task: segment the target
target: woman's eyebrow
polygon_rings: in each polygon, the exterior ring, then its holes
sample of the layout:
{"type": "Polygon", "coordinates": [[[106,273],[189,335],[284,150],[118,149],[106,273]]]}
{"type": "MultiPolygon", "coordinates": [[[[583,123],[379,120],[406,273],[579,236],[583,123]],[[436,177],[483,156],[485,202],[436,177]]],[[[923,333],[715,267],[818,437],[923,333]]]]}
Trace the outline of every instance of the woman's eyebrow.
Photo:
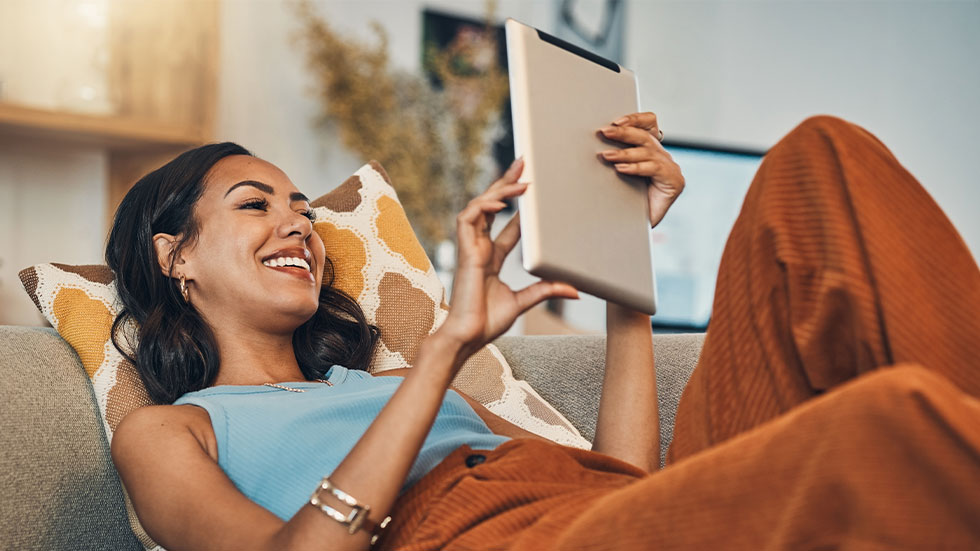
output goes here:
{"type": "Polygon", "coordinates": [[[261,182],[250,180],[246,180],[238,183],[230,187],[225,194],[225,198],[229,194],[234,190],[240,187],[245,186],[249,186],[254,187],[267,194],[274,195],[274,191],[273,187],[267,184],[261,182]]]}
{"type": "MultiPolygon", "coordinates": [[[[273,187],[267,184],[258,181],[250,180],[244,180],[230,187],[225,193],[225,197],[238,187],[249,186],[259,189],[261,191],[270,195],[276,195],[273,187]]],[[[289,195],[289,199],[291,202],[300,201],[310,202],[308,198],[305,194],[298,192],[294,192],[289,195]]]]}

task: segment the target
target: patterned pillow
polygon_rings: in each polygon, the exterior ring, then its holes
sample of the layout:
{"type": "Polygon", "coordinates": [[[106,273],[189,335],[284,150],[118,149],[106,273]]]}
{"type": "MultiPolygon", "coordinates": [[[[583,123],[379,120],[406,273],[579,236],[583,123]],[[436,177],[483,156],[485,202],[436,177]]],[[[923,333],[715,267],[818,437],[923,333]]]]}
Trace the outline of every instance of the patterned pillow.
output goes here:
{"type": "MultiPolygon", "coordinates": [[[[357,299],[369,321],[378,326],[382,335],[370,368],[372,372],[412,366],[422,338],[436,330],[448,315],[444,289],[409,223],[383,168],[373,160],[334,190],[313,201],[317,217],[313,227],[323,239],[335,269],[335,285],[357,299]]],[[[47,320],[74,349],[91,380],[108,440],[124,416],[135,409],[152,403],[133,365],[116,350],[109,338],[112,323],[121,307],[112,271],[105,265],[40,264],[20,271],[19,276],[28,294],[47,320]]],[[[590,445],[565,418],[524,382],[514,379],[509,365],[495,346],[487,345],[464,364],[453,384],[496,414],[532,432],[563,444],[585,448],[590,445]]],[[[133,531],[148,549],[159,548],[142,529],[127,498],[127,506],[133,531]]]]}
{"type": "MultiPolygon", "coordinates": [[[[314,227],[325,243],[327,257],[332,260],[335,268],[335,285],[356,299],[364,311],[367,319],[379,327],[381,336],[370,370],[374,372],[412,366],[423,338],[438,329],[448,315],[444,288],[412,229],[385,171],[377,162],[371,161],[333,191],[312,202],[317,217],[314,227]]],[[[492,343],[480,350],[465,363],[452,384],[483,404],[494,413],[530,431],[562,444],[586,448],[590,445],[568,421],[524,382],[514,379],[510,366],[492,343]]]]}

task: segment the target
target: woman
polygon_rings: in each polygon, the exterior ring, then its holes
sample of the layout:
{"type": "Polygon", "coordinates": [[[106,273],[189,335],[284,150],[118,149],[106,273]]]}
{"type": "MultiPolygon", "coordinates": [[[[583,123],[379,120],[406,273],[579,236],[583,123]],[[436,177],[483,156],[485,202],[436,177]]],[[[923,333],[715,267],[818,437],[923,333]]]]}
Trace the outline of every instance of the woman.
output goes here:
{"type": "MultiPolygon", "coordinates": [[[[232,146],[210,146],[184,155],[139,182],[120,207],[106,253],[129,315],[142,326],[135,361],[153,397],[177,404],[138,409],[122,421],[111,451],[141,520],[151,536],[168,548],[364,549],[384,516],[393,516],[378,546],[401,549],[457,549],[792,548],[808,545],[886,546],[891,542],[977,541],[972,523],[980,514],[980,497],[964,489],[980,484],[976,396],[980,389],[974,363],[980,326],[963,313],[980,304],[980,277],[961,241],[926,195],[873,137],[842,121],[824,118],[807,121],[772,150],[753,184],[722,261],[714,317],[702,358],[682,401],[670,468],[654,475],[659,447],[651,337],[646,316],[609,305],[607,363],[593,453],[537,441],[467,399],[445,392],[457,369],[472,352],[501,334],[521,312],[549,297],[575,297],[573,287],[544,281],[514,293],[496,278],[501,262],[519,238],[514,221],[491,241],[488,224],[505,199],[521,195],[520,161],[458,216],[459,257],[452,307],[445,324],[423,343],[414,368],[392,378],[363,375],[375,338],[353,301],[319,284],[329,263],[309,220],[309,204],[280,170],[232,146]],[[930,234],[901,243],[915,258],[906,262],[884,254],[893,243],[847,240],[864,232],[899,229],[910,215],[930,234]],[[909,359],[906,328],[933,331],[937,344],[921,356],[926,367],[891,369],[842,385],[863,371],[909,359]],[[949,267],[951,286],[925,284],[934,257],[949,267]],[[921,314],[916,325],[891,318],[904,313],[904,301],[921,314]],[[926,305],[951,306],[938,317],[922,312],[926,305]],[[955,470],[932,469],[920,477],[916,469],[940,463],[955,470]],[[873,164],[874,182],[852,153],[873,164]],[[850,491],[843,511],[835,487],[850,491]],[[826,423],[845,423],[849,431],[833,432],[826,423]],[[909,282],[919,284],[908,298],[901,293],[909,282]],[[333,488],[353,497],[354,509],[333,488]]],[[[626,116],[601,132],[631,147],[601,155],[619,172],[650,177],[650,222],[656,225],[685,185],[679,169],[660,144],[656,116],[648,113],[626,116]]]]}

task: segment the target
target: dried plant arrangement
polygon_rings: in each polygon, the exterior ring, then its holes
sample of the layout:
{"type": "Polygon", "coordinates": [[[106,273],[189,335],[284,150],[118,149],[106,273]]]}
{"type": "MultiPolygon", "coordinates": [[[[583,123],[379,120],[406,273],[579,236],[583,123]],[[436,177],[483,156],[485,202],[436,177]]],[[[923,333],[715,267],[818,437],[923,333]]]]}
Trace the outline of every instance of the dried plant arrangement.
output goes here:
{"type": "MultiPolygon", "coordinates": [[[[497,175],[492,173],[489,146],[491,133],[500,115],[500,108],[508,94],[507,75],[494,56],[484,54],[497,48],[495,31],[488,27],[485,33],[459,40],[442,50],[429,49],[426,56],[428,69],[438,81],[390,66],[387,34],[379,24],[372,22],[373,42],[339,34],[317,13],[310,0],[302,0],[295,5],[301,28],[298,38],[315,81],[315,92],[320,102],[322,127],[336,129],[344,146],[366,159],[377,159],[391,175],[403,205],[426,250],[431,254],[439,243],[452,236],[456,213],[497,175]]],[[[494,5],[488,2],[488,22],[494,5]]]]}

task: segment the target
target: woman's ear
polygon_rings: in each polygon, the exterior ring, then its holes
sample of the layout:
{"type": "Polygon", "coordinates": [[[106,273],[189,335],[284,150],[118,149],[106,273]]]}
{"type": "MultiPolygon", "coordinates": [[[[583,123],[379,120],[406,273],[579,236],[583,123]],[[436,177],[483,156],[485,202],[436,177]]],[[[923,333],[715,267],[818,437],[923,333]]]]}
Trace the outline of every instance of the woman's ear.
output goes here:
{"type": "Polygon", "coordinates": [[[159,266],[165,276],[171,277],[171,264],[177,260],[173,257],[178,240],[174,235],[163,233],[158,233],[153,236],[153,242],[159,266]]]}

